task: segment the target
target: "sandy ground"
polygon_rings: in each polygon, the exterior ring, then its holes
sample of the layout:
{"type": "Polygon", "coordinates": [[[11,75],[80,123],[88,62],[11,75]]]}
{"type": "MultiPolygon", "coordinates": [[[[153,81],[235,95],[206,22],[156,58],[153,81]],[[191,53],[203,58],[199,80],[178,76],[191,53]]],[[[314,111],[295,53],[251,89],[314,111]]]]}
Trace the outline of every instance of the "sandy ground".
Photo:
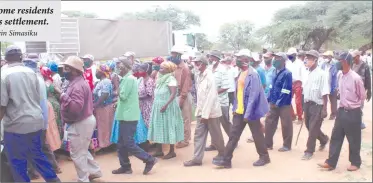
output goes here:
{"type": "MultiPolygon", "coordinates": [[[[360,170],[353,172],[349,172],[345,169],[349,166],[348,155],[348,146],[347,139],[345,139],[338,166],[333,172],[326,172],[321,170],[317,167],[317,163],[323,162],[328,156],[328,148],[321,152],[315,152],[313,159],[306,161],[300,160],[306,147],[306,142],[308,133],[304,125],[297,146],[295,146],[295,140],[301,125],[294,125],[293,149],[289,152],[281,153],[276,150],[282,146],[282,139],[280,125],[274,137],[274,150],[270,151],[271,163],[264,167],[253,167],[252,163],[257,160],[258,156],[253,143],[247,143],[246,140],[250,135],[250,130],[246,128],[242,136],[237,149],[234,153],[234,157],[232,161],[233,169],[218,169],[210,162],[217,152],[206,152],[202,166],[198,167],[183,167],[183,161],[189,160],[192,156],[193,152],[193,143],[188,147],[181,149],[176,149],[177,157],[170,160],[164,160],[160,159],[153,170],[149,175],[142,175],[144,164],[139,160],[131,156],[133,175],[114,175],[110,172],[120,166],[115,152],[96,156],[95,158],[100,165],[104,176],[94,182],[155,182],[179,181],[188,182],[217,182],[230,181],[234,182],[243,181],[313,181],[332,182],[336,181],[341,182],[352,181],[372,182],[372,103],[370,102],[365,104],[364,114],[363,118],[367,127],[362,133],[362,141],[361,156],[363,162],[360,170]]],[[[62,181],[76,181],[76,174],[73,162],[61,160],[60,165],[63,173],[58,175],[62,181]]],[[[334,122],[326,120],[323,125],[322,130],[330,137],[334,122]]],[[[38,180],[35,182],[43,182],[43,180],[38,180]]],[[[195,124],[191,127],[194,131],[195,124]]],[[[226,142],[227,137],[224,133],[226,142]]]]}

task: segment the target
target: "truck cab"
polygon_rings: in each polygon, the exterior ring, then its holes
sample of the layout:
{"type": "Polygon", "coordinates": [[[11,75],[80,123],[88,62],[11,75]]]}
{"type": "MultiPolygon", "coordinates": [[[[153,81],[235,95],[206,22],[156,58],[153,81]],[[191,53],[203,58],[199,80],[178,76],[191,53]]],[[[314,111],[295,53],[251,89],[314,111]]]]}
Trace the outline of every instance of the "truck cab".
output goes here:
{"type": "Polygon", "coordinates": [[[193,55],[197,52],[198,52],[196,40],[194,32],[186,30],[178,30],[172,32],[172,45],[175,46],[175,45],[178,46],[184,47],[185,52],[191,55],[193,55]]]}

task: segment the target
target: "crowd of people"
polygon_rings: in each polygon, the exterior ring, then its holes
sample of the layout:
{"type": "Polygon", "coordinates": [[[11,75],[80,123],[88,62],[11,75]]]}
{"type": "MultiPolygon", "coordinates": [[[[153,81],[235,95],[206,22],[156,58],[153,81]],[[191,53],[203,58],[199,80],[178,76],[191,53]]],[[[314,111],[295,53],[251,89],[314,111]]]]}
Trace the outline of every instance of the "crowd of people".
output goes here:
{"type": "Polygon", "coordinates": [[[329,158],[319,167],[331,170],[336,168],[345,135],[349,143],[349,158],[351,165],[347,170],[354,171],[360,168],[361,131],[365,126],[362,120],[364,101],[371,99],[371,68],[363,59],[362,53],[357,50],[338,53],[329,50],[321,54],[316,50],[304,51],[291,48],[286,52],[274,52],[266,50],[260,53],[244,49],[234,53],[224,53],[214,50],[205,55],[199,53],[190,57],[181,48],[173,47],[169,58],[157,57],[147,62],[141,62],[135,58],[135,53],[128,52],[121,56],[95,65],[94,55],[86,55],[82,57],[70,56],[63,62],[59,64],[53,61],[40,65],[37,58],[30,55],[24,58],[20,48],[16,46],[8,46],[5,52],[5,61],[1,68],[1,104],[0,117],[2,125],[4,149],[15,182],[28,182],[39,177],[38,173],[48,182],[61,182],[57,175],[62,172],[56,160],[56,151],[63,150],[67,152],[77,171],[78,181],[85,182],[102,177],[100,166],[94,159],[95,153],[105,149],[117,149],[120,167],[112,171],[113,174],[131,174],[132,170],[129,156],[134,156],[145,163],[144,175],[149,173],[160,157],[165,160],[177,157],[175,148],[180,149],[189,146],[192,134],[191,123],[195,116],[197,123],[194,133],[194,150],[191,160],[183,162],[185,167],[201,166],[205,151],[218,151],[211,163],[219,167],[230,168],[234,151],[247,124],[253,136],[244,138],[254,143],[259,157],[252,166],[263,166],[270,163],[269,151],[273,149],[273,138],[280,119],[283,141],[282,147],[277,151],[286,152],[292,150],[293,136],[293,125],[304,123],[309,133],[305,151],[301,159],[306,160],[311,159],[316,150],[316,140],[320,142],[319,151],[324,150],[329,142],[329,158]],[[327,116],[328,101],[330,105],[330,120],[336,120],[330,137],[321,130],[322,122],[327,116]],[[225,144],[221,125],[229,140],[225,144]],[[169,151],[164,153],[164,145],[170,145],[169,151]],[[208,133],[211,137],[211,144],[207,144],[208,133]],[[294,97],[295,107],[291,106],[294,97]]]}

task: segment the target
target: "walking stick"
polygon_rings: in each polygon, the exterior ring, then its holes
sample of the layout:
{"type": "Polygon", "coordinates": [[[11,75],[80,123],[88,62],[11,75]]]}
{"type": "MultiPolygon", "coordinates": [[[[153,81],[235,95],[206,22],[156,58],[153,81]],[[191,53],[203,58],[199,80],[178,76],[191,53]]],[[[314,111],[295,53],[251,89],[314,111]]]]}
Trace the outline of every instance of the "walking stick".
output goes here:
{"type": "Polygon", "coordinates": [[[297,144],[299,137],[301,131],[304,123],[303,121],[299,130],[295,144],[296,147],[297,145],[297,144]]]}

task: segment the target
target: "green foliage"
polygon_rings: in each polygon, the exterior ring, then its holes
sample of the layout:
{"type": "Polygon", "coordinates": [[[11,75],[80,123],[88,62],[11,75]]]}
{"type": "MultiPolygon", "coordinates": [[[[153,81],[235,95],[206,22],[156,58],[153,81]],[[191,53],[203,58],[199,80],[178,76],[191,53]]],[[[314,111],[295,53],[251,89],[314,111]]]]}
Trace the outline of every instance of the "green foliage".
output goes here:
{"type": "Polygon", "coordinates": [[[157,6],[153,9],[146,10],[142,12],[130,13],[124,13],[118,18],[120,19],[131,20],[143,20],[164,21],[168,21],[172,23],[172,26],[173,30],[184,30],[190,28],[191,25],[199,26],[200,24],[200,20],[199,16],[190,11],[182,10],[180,8],[169,5],[168,7],[164,8],[157,6]]]}
{"type": "Polygon", "coordinates": [[[199,33],[195,34],[195,36],[197,45],[197,49],[200,50],[210,50],[212,48],[213,44],[213,43],[209,41],[206,34],[202,33],[199,33]]]}
{"type": "Polygon", "coordinates": [[[220,42],[226,44],[231,48],[235,50],[237,50],[245,48],[250,48],[255,46],[255,42],[252,35],[254,27],[254,26],[251,22],[244,20],[242,21],[235,21],[237,22],[223,24],[220,28],[219,32],[219,36],[220,42]]]}
{"type": "Polygon", "coordinates": [[[0,49],[1,48],[0,50],[1,56],[4,56],[5,52],[4,54],[6,48],[11,45],[13,44],[10,42],[5,42],[1,41],[0,49]]]}
{"type": "Polygon", "coordinates": [[[82,17],[85,18],[98,18],[97,14],[93,13],[89,13],[78,11],[71,10],[67,11],[64,11],[61,13],[69,17],[78,18],[82,17]]]}
{"type": "Polygon", "coordinates": [[[295,46],[299,48],[308,49],[314,49],[318,50],[324,43],[329,41],[340,44],[345,48],[360,45],[365,41],[365,43],[369,42],[372,37],[372,1],[353,1],[349,2],[343,1],[321,1],[319,2],[309,2],[302,5],[297,5],[282,9],[275,13],[272,23],[270,25],[259,30],[259,35],[264,38],[266,42],[274,44],[276,48],[285,49],[295,46]]]}

